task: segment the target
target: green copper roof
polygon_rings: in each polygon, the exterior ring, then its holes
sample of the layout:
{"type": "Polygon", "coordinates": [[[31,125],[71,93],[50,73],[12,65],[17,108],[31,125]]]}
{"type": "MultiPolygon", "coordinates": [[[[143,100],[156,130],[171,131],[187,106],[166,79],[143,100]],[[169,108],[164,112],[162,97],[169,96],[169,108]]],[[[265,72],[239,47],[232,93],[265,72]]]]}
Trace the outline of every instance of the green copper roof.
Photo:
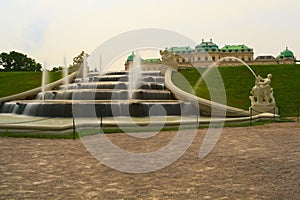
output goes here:
{"type": "Polygon", "coordinates": [[[253,49],[248,47],[245,45],[225,45],[225,46],[220,49],[223,51],[223,52],[227,50],[230,51],[243,51],[247,50],[248,51],[252,51],[253,49]]]}
{"type": "Polygon", "coordinates": [[[168,51],[176,53],[182,53],[189,52],[189,53],[193,52],[193,49],[191,47],[187,46],[183,47],[172,47],[168,49],[168,51]]]}
{"type": "Polygon", "coordinates": [[[132,52],[132,54],[127,57],[127,61],[133,61],[135,56],[134,52],[132,52]]]}
{"type": "MultiPolygon", "coordinates": [[[[133,51],[132,54],[127,57],[127,63],[129,61],[133,61],[136,55],[135,55],[133,51]]],[[[145,61],[142,59],[141,57],[141,61],[145,61]]]]}
{"type": "Polygon", "coordinates": [[[159,63],[162,61],[158,58],[147,58],[149,59],[145,59],[144,62],[149,63],[159,63]]]}
{"type": "Polygon", "coordinates": [[[209,40],[211,41],[206,41],[202,40],[202,42],[194,48],[198,51],[204,50],[207,51],[211,50],[214,51],[219,50],[218,44],[217,46],[216,44],[212,42],[212,39],[209,40]]]}
{"type": "Polygon", "coordinates": [[[278,57],[276,58],[294,58],[294,55],[292,51],[290,51],[286,46],[286,50],[282,51],[278,57]]]}

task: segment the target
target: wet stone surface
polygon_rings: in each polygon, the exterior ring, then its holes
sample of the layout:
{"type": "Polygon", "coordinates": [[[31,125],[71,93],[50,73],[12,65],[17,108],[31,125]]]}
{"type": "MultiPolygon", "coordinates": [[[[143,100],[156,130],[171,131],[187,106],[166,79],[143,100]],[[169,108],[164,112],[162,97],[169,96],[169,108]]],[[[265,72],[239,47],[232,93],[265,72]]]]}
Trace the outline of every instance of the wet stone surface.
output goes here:
{"type": "MultiPolygon", "coordinates": [[[[0,199],[132,199],[300,199],[300,123],[277,123],[254,127],[232,128],[224,128],[219,141],[211,153],[204,159],[198,158],[199,150],[207,129],[201,129],[190,147],[181,158],[171,165],[158,171],[144,174],[130,174],[117,171],[102,164],[89,154],[80,140],[59,140],[7,138],[0,138],[0,199]]],[[[137,152],[144,152],[153,151],[167,144],[177,132],[170,131],[160,133],[154,137],[147,139],[134,139],[124,134],[112,134],[108,136],[115,144],[127,150],[137,152]]]]}

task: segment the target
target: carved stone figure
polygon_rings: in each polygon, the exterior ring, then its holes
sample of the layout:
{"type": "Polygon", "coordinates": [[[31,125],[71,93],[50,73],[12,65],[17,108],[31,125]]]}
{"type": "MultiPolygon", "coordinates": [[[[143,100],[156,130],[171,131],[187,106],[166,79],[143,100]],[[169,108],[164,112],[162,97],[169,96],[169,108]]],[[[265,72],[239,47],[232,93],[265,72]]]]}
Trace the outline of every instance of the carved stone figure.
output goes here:
{"type": "Polygon", "coordinates": [[[273,90],[270,86],[272,75],[273,74],[268,74],[267,78],[262,78],[259,74],[257,77],[255,83],[255,84],[250,93],[254,96],[250,96],[251,104],[251,105],[260,104],[275,104],[275,100],[273,94],[273,90]]]}
{"type": "Polygon", "coordinates": [[[257,76],[255,81],[255,85],[250,92],[253,96],[249,96],[249,97],[251,101],[251,108],[256,111],[258,111],[255,113],[266,112],[271,112],[273,108],[274,109],[278,110],[277,109],[275,105],[275,99],[273,95],[273,88],[271,88],[270,84],[271,82],[272,74],[268,74],[267,77],[268,78],[263,78],[259,75],[257,76]]]}
{"type": "Polygon", "coordinates": [[[178,64],[175,59],[175,55],[167,50],[167,47],[164,51],[160,50],[160,54],[162,58],[162,64],[170,67],[176,70],[178,70],[178,64]]]}

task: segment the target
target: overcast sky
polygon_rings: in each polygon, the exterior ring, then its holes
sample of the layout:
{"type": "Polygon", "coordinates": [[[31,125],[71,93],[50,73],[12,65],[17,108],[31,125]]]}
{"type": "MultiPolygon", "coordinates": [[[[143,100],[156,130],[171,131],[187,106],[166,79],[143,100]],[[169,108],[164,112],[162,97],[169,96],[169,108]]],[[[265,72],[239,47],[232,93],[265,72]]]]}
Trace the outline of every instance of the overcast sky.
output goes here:
{"type": "Polygon", "coordinates": [[[0,47],[0,52],[8,52],[14,50],[24,53],[42,63],[46,61],[49,68],[63,64],[63,57],[66,56],[69,65],[73,58],[83,50],[90,53],[99,45],[113,36],[128,31],[141,28],[161,28],[176,31],[200,43],[202,38],[209,40],[210,38],[221,47],[226,44],[245,44],[254,48],[255,56],[269,54],[276,56],[287,46],[300,58],[300,0],[263,0],[225,0],[153,0],[149,1],[139,0],[86,0],[82,1],[76,0],[0,0],[0,24],[1,28],[0,47]]]}

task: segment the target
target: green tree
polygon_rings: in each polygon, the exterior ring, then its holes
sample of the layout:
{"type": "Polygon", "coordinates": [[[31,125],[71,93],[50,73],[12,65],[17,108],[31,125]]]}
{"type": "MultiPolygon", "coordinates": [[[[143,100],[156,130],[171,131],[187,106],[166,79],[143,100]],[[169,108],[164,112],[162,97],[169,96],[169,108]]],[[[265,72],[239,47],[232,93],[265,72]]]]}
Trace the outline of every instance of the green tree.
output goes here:
{"type": "Polygon", "coordinates": [[[40,71],[42,67],[40,63],[37,63],[34,59],[27,57],[27,55],[14,51],[9,52],[11,53],[6,53],[4,52],[0,54],[0,66],[1,66],[5,69],[2,71],[40,71]]]}
{"type": "Polygon", "coordinates": [[[50,71],[55,72],[59,72],[63,71],[63,67],[61,66],[57,67],[55,67],[50,71]]]}

